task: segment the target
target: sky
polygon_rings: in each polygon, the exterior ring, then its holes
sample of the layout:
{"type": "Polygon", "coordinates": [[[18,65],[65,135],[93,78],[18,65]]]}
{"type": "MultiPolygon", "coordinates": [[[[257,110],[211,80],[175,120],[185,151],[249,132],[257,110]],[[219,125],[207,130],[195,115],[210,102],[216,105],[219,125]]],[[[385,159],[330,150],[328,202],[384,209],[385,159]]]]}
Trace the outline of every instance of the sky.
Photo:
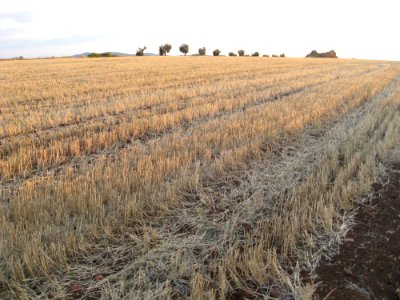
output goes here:
{"type": "Polygon", "coordinates": [[[133,53],[140,47],[147,46],[146,52],[158,53],[158,47],[162,44],[168,43],[172,45],[171,55],[179,55],[179,45],[185,43],[189,45],[189,54],[196,53],[200,47],[205,46],[209,55],[216,47],[226,54],[243,49],[249,54],[257,51],[261,54],[285,54],[290,57],[303,57],[314,49],[320,52],[335,50],[339,57],[392,60],[400,61],[400,42],[398,38],[400,27],[400,0],[338,0],[332,1],[318,0],[248,0],[244,1],[228,0],[162,0],[142,1],[114,0],[110,1],[96,0],[0,0],[0,58],[66,56],[87,52],[102,52],[111,51],[133,53]]]}

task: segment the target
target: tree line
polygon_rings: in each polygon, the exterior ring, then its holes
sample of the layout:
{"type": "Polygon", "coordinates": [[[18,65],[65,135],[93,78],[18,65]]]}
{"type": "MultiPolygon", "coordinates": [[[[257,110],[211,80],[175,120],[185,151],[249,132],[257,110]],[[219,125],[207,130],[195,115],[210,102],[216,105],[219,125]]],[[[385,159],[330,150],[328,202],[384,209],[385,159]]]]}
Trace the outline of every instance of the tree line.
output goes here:
{"type": "MultiPolygon", "coordinates": [[[[171,51],[172,47],[171,45],[167,43],[159,46],[159,55],[161,56],[165,56],[171,51]]],[[[183,43],[183,44],[179,46],[179,51],[186,56],[189,52],[189,45],[185,43],[183,43]]],[[[246,52],[242,49],[238,50],[237,54],[233,52],[229,52],[229,56],[251,56],[244,53],[246,52]]],[[[205,56],[207,51],[206,47],[201,47],[200,49],[199,47],[197,54],[193,55],[200,56],[205,56]]],[[[143,56],[144,54],[144,50],[148,48],[144,47],[143,48],[139,48],[136,52],[136,56],[143,56]]],[[[221,52],[221,50],[217,48],[212,51],[212,55],[215,56],[220,56],[221,52]]],[[[259,52],[255,52],[250,55],[254,57],[256,57],[260,56],[259,52]]],[[[285,57],[285,54],[280,54],[279,56],[281,57],[285,57]]],[[[278,57],[278,55],[273,54],[272,57],[278,57]]],[[[269,55],[263,55],[263,57],[269,57],[269,55]]]]}
{"type": "MultiPolygon", "coordinates": [[[[170,52],[172,48],[171,44],[167,44],[159,45],[159,56],[165,56],[170,52]]],[[[257,51],[251,54],[246,54],[244,50],[241,49],[236,52],[238,53],[229,52],[229,56],[248,56],[257,57],[261,55],[257,51]]],[[[110,52],[99,53],[93,52],[89,54],[88,53],[88,57],[111,57],[116,56],[110,52]]],[[[186,56],[189,52],[189,44],[184,43],[179,46],[179,51],[186,56]]],[[[206,47],[201,47],[196,54],[192,54],[195,56],[204,56],[208,53],[206,47]]],[[[145,54],[146,46],[140,47],[136,50],[136,56],[144,56],[145,54]]],[[[221,50],[217,48],[212,51],[212,56],[220,56],[221,50]]],[[[285,54],[280,54],[279,57],[285,57],[285,54]]],[[[279,56],[273,53],[272,57],[277,57],[279,56]]],[[[263,57],[270,57],[264,54],[263,57]]]]}

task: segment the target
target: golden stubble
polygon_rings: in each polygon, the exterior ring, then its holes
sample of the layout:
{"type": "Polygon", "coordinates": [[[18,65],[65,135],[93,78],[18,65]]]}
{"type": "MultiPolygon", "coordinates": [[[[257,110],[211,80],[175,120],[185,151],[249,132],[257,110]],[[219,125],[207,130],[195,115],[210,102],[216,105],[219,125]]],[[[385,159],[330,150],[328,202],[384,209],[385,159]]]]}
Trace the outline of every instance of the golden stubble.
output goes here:
{"type": "MultiPolygon", "coordinates": [[[[222,175],[239,169],[250,161],[272,153],[280,148],[282,141],[298,135],[310,126],[320,126],[360,106],[383,89],[400,71],[398,64],[371,61],[208,57],[204,58],[155,57],[151,58],[72,59],[3,61],[0,82],[0,225],[2,229],[0,233],[0,288],[18,290],[18,282],[37,277],[51,277],[54,271],[67,267],[74,256],[89,253],[99,239],[112,239],[123,232],[140,232],[135,244],[143,246],[137,253],[148,254],[164,240],[156,231],[144,225],[149,219],[177,215],[188,200],[193,193],[222,175]]],[[[365,153],[357,145],[326,157],[322,171],[297,187],[289,204],[281,204],[287,215],[274,214],[269,221],[259,223],[254,236],[267,229],[273,235],[261,237],[255,245],[250,234],[246,245],[227,244],[227,260],[215,264],[213,273],[219,285],[211,284],[203,268],[199,266],[187,282],[193,298],[223,298],[232,292],[233,286],[243,286],[242,277],[252,278],[258,284],[272,280],[267,273],[283,274],[275,252],[265,252],[273,241],[284,255],[295,248],[299,236],[315,227],[311,216],[321,216],[320,222],[326,230],[331,228],[338,204],[347,207],[351,198],[366,190],[369,183],[372,166],[365,162],[365,153]],[[346,160],[346,168],[342,169],[338,156],[346,160]],[[332,177],[337,178],[328,193],[324,187],[332,184],[332,177]],[[350,184],[355,179],[364,185],[350,184]],[[243,257],[243,246],[248,250],[243,257]]],[[[382,115],[380,129],[371,133],[370,143],[376,144],[383,135],[382,130],[390,130],[392,140],[396,132],[392,127],[395,116],[382,115]]],[[[190,255],[182,250],[175,257],[176,274],[187,277],[192,264],[181,258],[190,255]]],[[[174,291],[174,287],[168,283],[159,290],[160,296],[174,291]]],[[[199,197],[203,204],[213,206],[212,201],[199,197]]],[[[380,141],[379,148],[388,148],[380,141]]],[[[250,293],[252,289],[248,286],[243,289],[250,293]]]]}

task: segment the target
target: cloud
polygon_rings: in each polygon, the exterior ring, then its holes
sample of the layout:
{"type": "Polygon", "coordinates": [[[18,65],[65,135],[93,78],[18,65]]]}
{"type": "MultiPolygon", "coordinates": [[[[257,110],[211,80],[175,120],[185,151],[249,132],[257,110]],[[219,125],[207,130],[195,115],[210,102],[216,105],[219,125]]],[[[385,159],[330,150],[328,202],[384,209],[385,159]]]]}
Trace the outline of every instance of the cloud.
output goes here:
{"type": "Polygon", "coordinates": [[[27,29],[31,26],[33,21],[31,12],[26,12],[6,13],[0,12],[0,42],[3,43],[9,40],[21,37],[26,33],[27,29]]]}
{"type": "Polygon", "coordinates": [[[0,13],[0,22],[7,21],[13,21],[17,23],[29,23],[33,21],[31,12],[25,11],[24,12],[8,13],[0,13]]]}
{"type": "Polygon", "coordinates": [[[0,26],[0,41],[2,42],[9,39],[14,38],[20,34],[24,31],[19,28],[1,28],[0,26]]]}

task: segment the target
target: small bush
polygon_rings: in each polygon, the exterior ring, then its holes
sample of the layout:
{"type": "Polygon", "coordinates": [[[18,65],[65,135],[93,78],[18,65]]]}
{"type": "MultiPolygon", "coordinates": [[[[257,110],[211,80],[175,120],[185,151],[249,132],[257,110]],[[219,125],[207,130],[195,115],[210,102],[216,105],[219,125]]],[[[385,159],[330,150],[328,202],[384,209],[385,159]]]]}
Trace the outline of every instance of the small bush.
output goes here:
{"type": "Polygon", "coordinates": [[[311,51],[312,52],[305,57],[325,58],[337,58],[337,55],[335,51],[333,50],[324,53],[320,53],[315,50],[311,51]]]}
{"type": "Polygon", "coordinates": [[[213,56],[219,56],[221,52],[219,49],[215,49],[213,52],[213,56]]]}
{"type": "Polygon", "coordinates": [[[237,56],[237,54],[232,52],[229,52],[229,56],[237,56]]]}
{"type": "Polygon", "coordinates": [[[250,56],[257,57],[259,56],[259,52],[255,52],[250,56]]]}
{"type": "Polygon", "coordinates": [[[89,54],[88,57],[111,57],[115,56],[110,52],[108,52],[100,53],[93,52],[89,54]]]}

